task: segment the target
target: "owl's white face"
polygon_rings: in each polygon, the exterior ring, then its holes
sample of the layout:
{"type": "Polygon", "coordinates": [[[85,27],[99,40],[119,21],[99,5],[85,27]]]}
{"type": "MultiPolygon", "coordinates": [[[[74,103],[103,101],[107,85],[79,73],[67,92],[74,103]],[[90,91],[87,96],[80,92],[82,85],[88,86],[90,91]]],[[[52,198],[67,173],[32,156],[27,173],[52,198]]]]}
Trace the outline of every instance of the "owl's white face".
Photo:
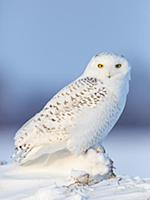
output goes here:
{"type": "Polygon", "coordinates": [[[123,79],[127,76],[129,81],[130,77],[130,68],[128,64],[128,62],[124,57],[116,55],[116,54],[105,53],[101,53],[93,57],[89,63],[85,71],[86,74],[90,76],[90,75],[104,80],[112,80],[117,79],[115,80],[123,79]]]}

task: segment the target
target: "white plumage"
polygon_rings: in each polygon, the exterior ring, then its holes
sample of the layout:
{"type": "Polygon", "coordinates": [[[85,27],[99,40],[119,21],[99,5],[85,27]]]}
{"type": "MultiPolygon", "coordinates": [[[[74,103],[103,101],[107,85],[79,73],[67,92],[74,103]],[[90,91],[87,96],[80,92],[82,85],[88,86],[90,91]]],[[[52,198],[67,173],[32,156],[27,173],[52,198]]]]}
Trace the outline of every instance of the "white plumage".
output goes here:
{"type": "Polygon", "coordinates": [[[21,164],[34,159],[46,153],[52,154],[60,150],[66,149],[75,154],[80,154],[85,152],[90,148],[95,148],[99,146],[104,138],[110,131],[117,121],[124,108],[128,91],[130,75],[130,68],[126,59],[114,54],[102,53],[93,57],[87,66],[83,74],[76,80],[61,90],[47,103],[45,107],[25,124],[17,133],[15,139],[16,151],[14,155],[15,160],[21,164]]]}

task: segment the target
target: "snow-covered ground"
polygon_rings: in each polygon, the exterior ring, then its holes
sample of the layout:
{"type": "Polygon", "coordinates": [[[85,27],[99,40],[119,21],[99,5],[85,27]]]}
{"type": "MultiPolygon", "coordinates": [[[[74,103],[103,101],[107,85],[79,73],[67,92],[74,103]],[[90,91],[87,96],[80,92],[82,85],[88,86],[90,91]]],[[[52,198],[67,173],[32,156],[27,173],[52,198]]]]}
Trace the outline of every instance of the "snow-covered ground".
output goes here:
{"type": "Polygon", "coordinates": [[[37,174],[35,173],[30,175],[22,171],[22,174],[16,175],[14,176],[9,174],[14,166],[0,167],[0,173],[3,174],[3,177],[0,177],[0,199],[3,200],[150,200],[150,179],[142,179],[138,177],[134,178],[124,177],[119,177],[103,181],[97,184],[88,186],[78,185],[69,185],[67,181],[62,178],[64,177],[45,176],[41,176],[41,174],[37,174]]]}
{"type": "Polygon", "coordinates": [[[12,164],[10,157],[13,150],[13,136],[16,129],[13,129],[1,130],[0,137],[0,160],[6,160],[10,163],[8,165],[0,166],[0,200],[59,200],[63,199],[72,200],[79,200],[83,199],[96,200],[102,199],[103,200],[150,200],[150,179],[145,177],[150,177],[150,156],[149,158],[150,148],[149,142],[150,136],[150,130],[138,129],[128,129],[124,130],[120,129],[114,129],[104,143],[106,150],[109,154],[109,156],[113,159],[117,174],[121,174],[122,178],[119,179],[120,175],[116,178],[105,180],[97,184],[89,186],[82,186],[70,185],[68,188],[69,183],[67,179],[62,176],[53,175],[47,170],[42,171],[37,168],[19,168],[12,164]],[[137,178],[130,178],[135,177],[137,178]]]}

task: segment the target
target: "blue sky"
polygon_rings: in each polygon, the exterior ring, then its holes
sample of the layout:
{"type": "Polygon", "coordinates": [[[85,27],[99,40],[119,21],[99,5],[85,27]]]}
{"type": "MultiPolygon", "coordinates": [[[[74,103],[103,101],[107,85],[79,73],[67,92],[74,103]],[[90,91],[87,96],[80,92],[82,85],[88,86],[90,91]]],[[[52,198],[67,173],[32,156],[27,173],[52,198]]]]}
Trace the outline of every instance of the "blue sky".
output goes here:
{"type": "MultiPolygon", "coordinates": [[[[127,117],[135,118],[135,123],[138,124],[142,119],[144,126],[145,120],[150,115],[150,111],[144,107],[149,105],[150,99],[149,89],[150,79],[150,1],[146,0],[87,0],[78,0],[74,1],[66,0],[61,1],[43,0],[27,0],[23,1],[17,0],[0,0],[0,75],[1,73],[0,81],[3,87],[1,90],[1,100],[2,112],[6,118],[15,115],[19,118],[24,115],[27,117],[38,111],[48,98],[60,88],[74,79],[80,74],[91,57],[97,53],[103,51],[107,51],[114,52],[125,55],[129,60],[132,66],[132,77],[131,88],[124,121],[129,121],[127,117]],[[40,99],[34,103],[34,98],[40,99]]],[[[149,123],[147,120],[146,125],[149,123]]]]}

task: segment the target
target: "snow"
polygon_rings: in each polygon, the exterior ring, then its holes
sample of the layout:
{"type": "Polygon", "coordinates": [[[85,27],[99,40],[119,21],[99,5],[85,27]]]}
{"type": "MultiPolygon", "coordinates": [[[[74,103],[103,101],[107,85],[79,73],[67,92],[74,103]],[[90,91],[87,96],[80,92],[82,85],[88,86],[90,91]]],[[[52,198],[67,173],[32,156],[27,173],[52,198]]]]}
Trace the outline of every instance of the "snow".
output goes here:
{"type": "Polygon", "coordinates": [[[111,158],[114,160],[117,174],[128,174],[128,176],[116,176],[118,177],[101,181],[96,184],[81,184],[79,181],[88,178],[88,173],[95,175],[99,172],[103,179],[109,170],[109,160],[107,154],[98,155],[90,150],[86,156],[73,157],[65,152],[59,161],[54,158],[47,158],[44,160],[38,160],[34,163],[24,166],[18,166],[10,161],[10,157],[13,147],[12,133],[15,129],[10,131],[4,130],[3,133],[9,132],[11,133],[1,135],[0,148],[0,161],[8,161],[9,163],[2,162],[0,168],[0,200],[78,200],[150,200],[150,179],[137,177],[139,175],[145,177],[149,177],[150,160],[147,158],[150,151],[149,142],[149,130],[123,130],[110,133],[112,134],[105,141],[104,145],[111,158]],[[98,160],[98,166],[96,163],[98,160]],[[134,178],[131,176],[137,176],[134,178]],[[79,176],[80,180],[77,180],[79,176]],[[9,138],[6,137],[8,134],[9,138]],[[6,149],[6,144],[7,146],[7,152],[6,149]]]}
{"type": "Polygon", "coordinates": [[[4,174],[0,178],[0,199],[3,200],[64,200],[62,199],[71,200],[101,200],[99,199],[108,200],[148,200],[150,197],[150,179],[142,179],[138,177],[134,178],[124,177],[120,177],[104,180],[100,183],[88,186],[80,184],[70,184],[68,180],[64,179],[64,177],[59,177],[47,175],[48,176],[42,176],[38,172],[33,174],[28,172],[28,174],[22,170],[22,174],[15,175],[14,170],[17,166],[9,165],[4,166],[0,167],[0,174],[4,174]]]}

